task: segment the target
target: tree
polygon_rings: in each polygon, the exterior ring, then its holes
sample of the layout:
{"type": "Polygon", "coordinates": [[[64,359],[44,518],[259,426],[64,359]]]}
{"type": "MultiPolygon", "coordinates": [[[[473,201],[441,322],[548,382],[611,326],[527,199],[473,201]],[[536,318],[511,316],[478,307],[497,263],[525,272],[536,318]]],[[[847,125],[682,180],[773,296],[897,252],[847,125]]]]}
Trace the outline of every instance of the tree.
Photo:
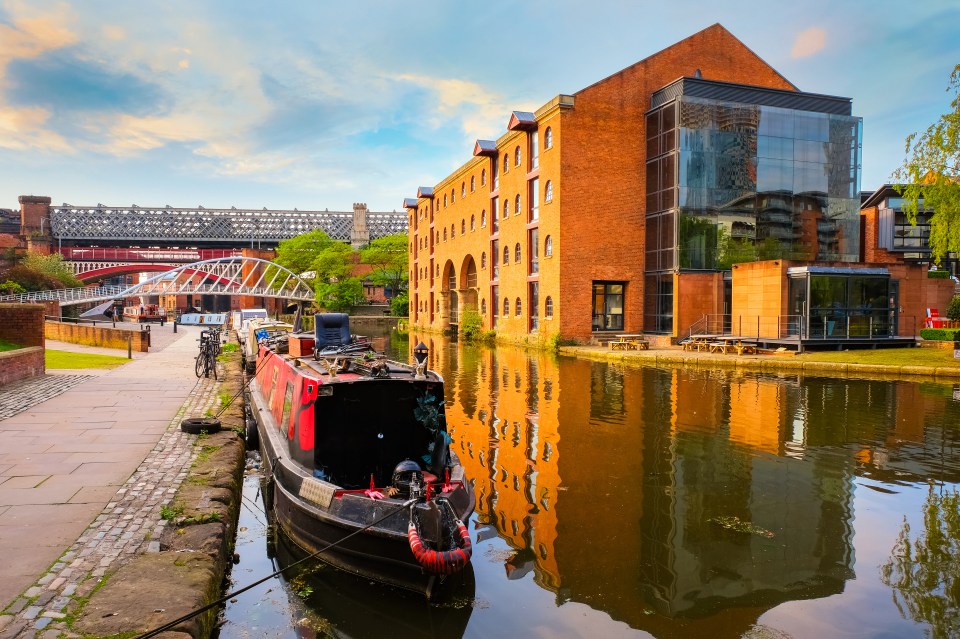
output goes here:
{"type": "Polygon", "coordinates": [[[17,284],[26,291],[34,291],[82,287],[83,283],[74,274],[70,266],[65,262],[60,254],[43,255],[38,253],[27,253],[18,264],[7,270],[1,278],[17,284]]]}
{"type": "Polygon", "coordinates": [[[313,263],[317,256],[326,249],[336,245],[345,246],[342,242],[332,239],[323,230],[317,229],[280,242],[277,249],[277,256],[273,261],[299,275],[309,271],[313,268],[313,263]]]}
{"type": "Polygon", "coordinates": [[[952,111],[941,116],[922,133],[914,133],[906,138],[904,163],[893,173],[894,187],[904,198],[903,209],[912,225],[916,223],[918,213],[925,210],[931,210],[929,242],[933,258],[938,265],[942,257],[951,252],[960,252],[960,63],[952,71],[947,92],[954,94],[950,104],[952,111]]]}
{"type": "Polygon", "coordinates": [[[390,288],[394,296],[399,295],[402,291],[406,290],[409,277],[408,272],[408,238],[406,234],[395,234],[372,240],[368,246],[360,251],[361,261],[374,267],[369,276],[373,283],[390,288]]]}

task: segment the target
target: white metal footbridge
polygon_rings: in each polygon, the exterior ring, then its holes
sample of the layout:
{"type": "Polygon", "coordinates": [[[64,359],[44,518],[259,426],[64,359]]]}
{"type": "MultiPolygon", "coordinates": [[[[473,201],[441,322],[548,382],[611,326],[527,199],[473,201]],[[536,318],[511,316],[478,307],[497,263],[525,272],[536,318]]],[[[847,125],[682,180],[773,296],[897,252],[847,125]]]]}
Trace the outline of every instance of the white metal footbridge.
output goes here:
{"type": "Polygon", "coordinates": [[[201,294],[206,295],[233,295],[274,298],[296,301],[312,301],[316,298],[312,286],[284,267],[262,259],[238,256],[207,260],[186,264],[162,273],[129,287],[114,286],[69,288],[0,296],[0,302],[36,302],[57,301],[62,306],[85,304],[94,304],[116,299],[147,296],[201,294]]]}

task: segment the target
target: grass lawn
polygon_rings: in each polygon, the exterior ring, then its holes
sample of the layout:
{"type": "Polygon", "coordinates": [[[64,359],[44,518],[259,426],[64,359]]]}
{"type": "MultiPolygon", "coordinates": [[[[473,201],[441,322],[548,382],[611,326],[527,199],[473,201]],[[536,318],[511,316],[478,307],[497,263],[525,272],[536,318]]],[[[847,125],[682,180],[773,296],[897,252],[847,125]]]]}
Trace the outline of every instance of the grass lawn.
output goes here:
{"type": "Polygon", "coordinates": [[[0,338],[0,352],[8,351],[17,349],[22,348],[21,346],[0,338]]]}
{"type": "Polygon", "coordinates": [[[46,368],[51,369],[112,369],[131,361],[125,357],[120,357],[107,355],[79,353],[47,349],[45,353],[46,368]]]}
{"type": "Polygon", "coordinates": [[[960,360],[954,358],[953,350],[925,348],[885,348],[873,350],[869,349],[840,351],[809,351],[797,356],[804,361],[819,362],[832,362],[856,364],[879,364],[893,366],[899,366],[960,367],[960,360]]]}

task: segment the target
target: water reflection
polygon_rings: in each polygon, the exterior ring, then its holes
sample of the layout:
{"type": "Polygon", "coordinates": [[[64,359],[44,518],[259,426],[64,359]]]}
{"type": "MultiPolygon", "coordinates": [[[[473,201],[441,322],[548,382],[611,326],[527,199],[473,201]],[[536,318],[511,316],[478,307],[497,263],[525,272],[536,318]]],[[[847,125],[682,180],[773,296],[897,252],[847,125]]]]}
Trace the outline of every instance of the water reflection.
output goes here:
{"type": "Polygon", "coordinates": [[[423,340],[431,348],[431,363],[447,380],[448,414],[457,450],[476,486],[480,541],[496,533],[512,550],[501,559],[506,581],[527,578],[554,594],[556,605],[577,601],[657,637],[705,635],[735,638],[757,632],[762,615],[784,602],[826,598],[843,593],[856,575],[854,502],[858,485],[894,495],[901,485],[958,480],[957,443],[958,404],[942,385],[646,368],[627,371],[616,365],[555,357],[508,348],[479,349],[425,336],[411,336],[411,344],[423,340]]]}

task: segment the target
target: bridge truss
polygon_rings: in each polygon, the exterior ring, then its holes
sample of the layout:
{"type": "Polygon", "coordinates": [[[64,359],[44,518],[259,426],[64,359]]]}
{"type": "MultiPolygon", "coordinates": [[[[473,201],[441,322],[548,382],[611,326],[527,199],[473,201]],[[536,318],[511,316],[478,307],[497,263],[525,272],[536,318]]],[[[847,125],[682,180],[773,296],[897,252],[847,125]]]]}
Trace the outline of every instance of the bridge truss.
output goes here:
{"type": "Polygon", "coordinates": [[[157,275],[130,287],[87,287],[34,292],[17,295],[0,296],[0,302],[34,302],[57,301],[62,306],[102,302],[115,299],[150,296],[199,294],[204,295],[233,295],[274,298],[301,301],[312,301],[316,298],[312,286],[284,267],[262,259],[243,257],[228,257],[186,264],[157,275]]]}
{"type": "MultiPolygon", "coordinates": [[[[77,206],[64,204],[50,208],[51,234],[61,240],[97,243],[110,242],[129,242],[144,246],[198,246],[214,244],[228,244],[232,246],[271,246],[311,230],[322,229],[333,239],[350,242],[354,223],[354,212],[322,211],[225,209],[154,207],[77,206]]],[[[403,212],[368,212],[365,217],[370,240],[407,231],[407,214],[403,212]]]]}

